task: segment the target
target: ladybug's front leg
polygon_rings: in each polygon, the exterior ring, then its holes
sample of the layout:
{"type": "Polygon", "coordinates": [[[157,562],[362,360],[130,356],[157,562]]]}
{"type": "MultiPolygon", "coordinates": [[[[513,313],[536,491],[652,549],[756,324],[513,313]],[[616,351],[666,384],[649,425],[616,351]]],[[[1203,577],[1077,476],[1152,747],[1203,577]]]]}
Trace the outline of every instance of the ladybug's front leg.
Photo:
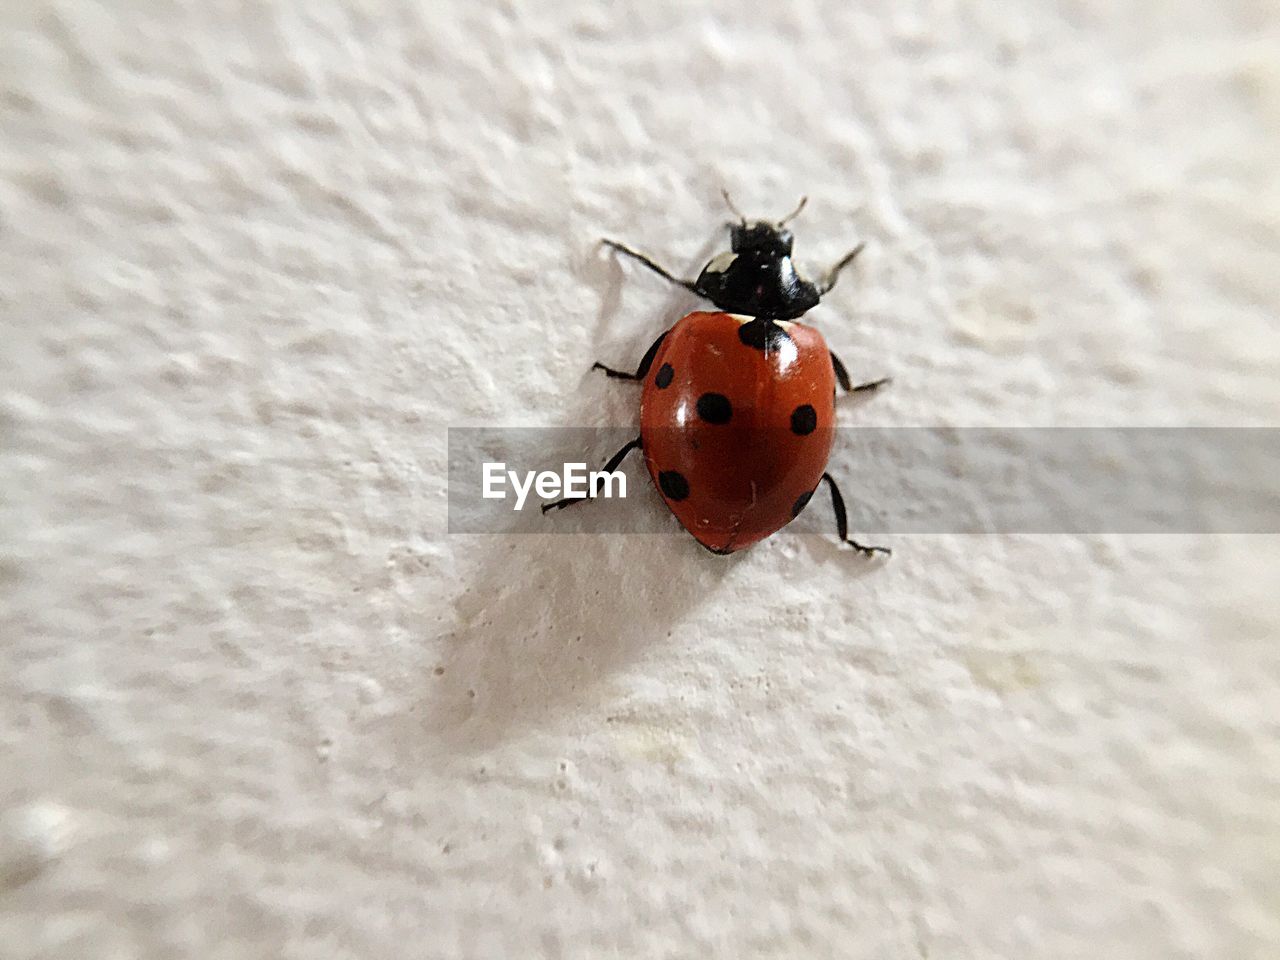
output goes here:
{"type": "Polygon", "coordinates": [[[891,378],[887,377],[853,386],[847,370],[838,356],[831,351],[830,355],[837,380],[843,390],[848,393],[853,393],[871,391],[891,382],[891,378]]]}
{"type": "Polygon", "coordinates": [[[648,257],[618,242],[605,238],[601,241],[612,249],[639,262],[668,281],[691,292],[698,293],[697,285],[692,281],[678,278],[663,267],[648,257]]]}
{"type": "Polygon", "coordinates": [[[864,242],[859,244],[834,265],[817,285],[817,289],[820,296],[825,296],[835,285],[842,270],[850,264],[864,249],[866,245],[864,242]]]}
{"type": "Polygon", "coordinates": [[[657,353],[667,334],[665,331],[653,343],[642,358],[634,374],[613,369],[599,362],[593,364],[592,369],[599,369],[604,371],[609,377],[636,381],[644,379],[648,372],[657,353]]]}
{"type": "Polygon", "coordinates": [[[844,500],[835,481],[829,473],[824,473],[822,479],[829,485],[833,508],[836,518],[838,535],[840,540],[867,556],[871,556],[876,552],[891,556],[891,549],[883,547],[863,545],[849,538],[847,516],[844,500]]]}

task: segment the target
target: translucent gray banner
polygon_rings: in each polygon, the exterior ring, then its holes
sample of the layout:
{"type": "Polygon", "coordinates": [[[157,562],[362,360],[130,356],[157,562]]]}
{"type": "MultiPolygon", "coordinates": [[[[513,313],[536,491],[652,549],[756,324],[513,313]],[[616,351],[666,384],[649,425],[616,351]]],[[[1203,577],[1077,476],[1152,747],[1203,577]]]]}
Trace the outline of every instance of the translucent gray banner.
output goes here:
{"type": "MultiPolygon", "coordinates": [[[[839,481],[848,504],[851,529],[861,533],[1280,533],[1280,428],[842,428],[837,430],[829,470],[839,481]]],[[[626,477],[626,498],[602,498],[543,515],[539,493],[527,474],[546,471],[563,477],[567,463],[598,472],[609,456],[638,435],[636,428],[449,428],[449,531],[453,533],[664,533],[678,529],[649,478],[641,451],[634,451],[619,468],[626,477]],[[526,485],[525,503],[515,510],[520,485],[526,485]],[[504,464],[489,467],[489,498],[485,498],[485,464],[504,464]]],[[[821,494],[784,532],[803,533],[830,532],[830,506],[821,494]]]]}

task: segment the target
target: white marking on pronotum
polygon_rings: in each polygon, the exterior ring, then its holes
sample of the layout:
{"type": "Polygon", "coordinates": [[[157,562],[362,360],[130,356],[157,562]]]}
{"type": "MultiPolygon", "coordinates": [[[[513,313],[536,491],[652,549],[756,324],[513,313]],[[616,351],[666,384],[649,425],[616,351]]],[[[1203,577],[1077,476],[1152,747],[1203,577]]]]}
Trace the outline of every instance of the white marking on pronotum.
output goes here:
{"type": "Polygon", "coordinates": [[[561,474],[551,471],[528,471],[521,477],[515,470],[507,470],[504,462],[487,462],[482,465],[482,497],[486,499],[507,499],[508,493],[503,487],[509,482],[516,495],[513,510],[521,511],[529,494],[533,489],[541,499],[548,499],[557,497],[578,498],[597,496],[626,498],[626,475],[621,472],[588,471],[586,463],[565,463],[561,474]],[[615,480],[618,488],[615,494],[615,480]]]}
{"type": "Polygon", "coordinates": [[[725,273],[737,258],[738,254],[731,252],[725,252],[716,256],[709,262],[705,268],[705,272],[710,273],[725,273]]]}

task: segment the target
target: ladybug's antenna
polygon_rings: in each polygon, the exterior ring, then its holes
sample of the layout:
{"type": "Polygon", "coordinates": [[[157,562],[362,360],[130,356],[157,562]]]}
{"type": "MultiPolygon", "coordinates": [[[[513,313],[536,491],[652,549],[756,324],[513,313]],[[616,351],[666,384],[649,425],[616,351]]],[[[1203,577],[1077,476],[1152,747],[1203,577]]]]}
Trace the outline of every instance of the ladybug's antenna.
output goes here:
{"type": "Polygon", "coordinates": [[[797,207],[789,214],[778,222],[777,226],[780,228],[783,227],[802,212],[808,201],[807,195],[801,197],[797,207]]]}
{"type": "Polygon", "coordinates": [[[721,192],[726,204],[732,213],[739,218],[743,227],[747,226],[747,219],[736,206],[731,198],[727,188],[722,188],[721,192]]]}

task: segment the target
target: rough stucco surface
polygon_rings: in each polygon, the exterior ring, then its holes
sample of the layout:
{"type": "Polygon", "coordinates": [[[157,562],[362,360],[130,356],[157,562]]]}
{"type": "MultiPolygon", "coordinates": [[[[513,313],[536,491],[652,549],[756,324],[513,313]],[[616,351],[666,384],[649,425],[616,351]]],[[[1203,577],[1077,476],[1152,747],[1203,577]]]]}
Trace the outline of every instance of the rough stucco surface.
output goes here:
{"type": "Polygon", "coordinates": [[[820,537],[782,537],[724,562],[682,538],[446,535],[446,426],[631,423],[634,392],[585,374],[591,360],[634,357],[689,301],[599,253],[596,237],[619,234],[688,269],[711,247],[724,182],[751,211],[781,212],[808,191],[799,253],[816,266],[865,237],[869,252],[814,317],[859,376],[894,375],[889,394],[841,409],[847,424],[1274,425],[1278,403],[1280,76],[1276,6],[1256,1],[796,4],[431,4],[7,4],[0,33],[0,302],[3,320],[0,683],[0,955],[6,959],[168,957],[975,957],[1274,958],[1280,950],[1280,758],[1275,537],[880,536],[897,551],[889,564],[866,566],[820,537]]]}

